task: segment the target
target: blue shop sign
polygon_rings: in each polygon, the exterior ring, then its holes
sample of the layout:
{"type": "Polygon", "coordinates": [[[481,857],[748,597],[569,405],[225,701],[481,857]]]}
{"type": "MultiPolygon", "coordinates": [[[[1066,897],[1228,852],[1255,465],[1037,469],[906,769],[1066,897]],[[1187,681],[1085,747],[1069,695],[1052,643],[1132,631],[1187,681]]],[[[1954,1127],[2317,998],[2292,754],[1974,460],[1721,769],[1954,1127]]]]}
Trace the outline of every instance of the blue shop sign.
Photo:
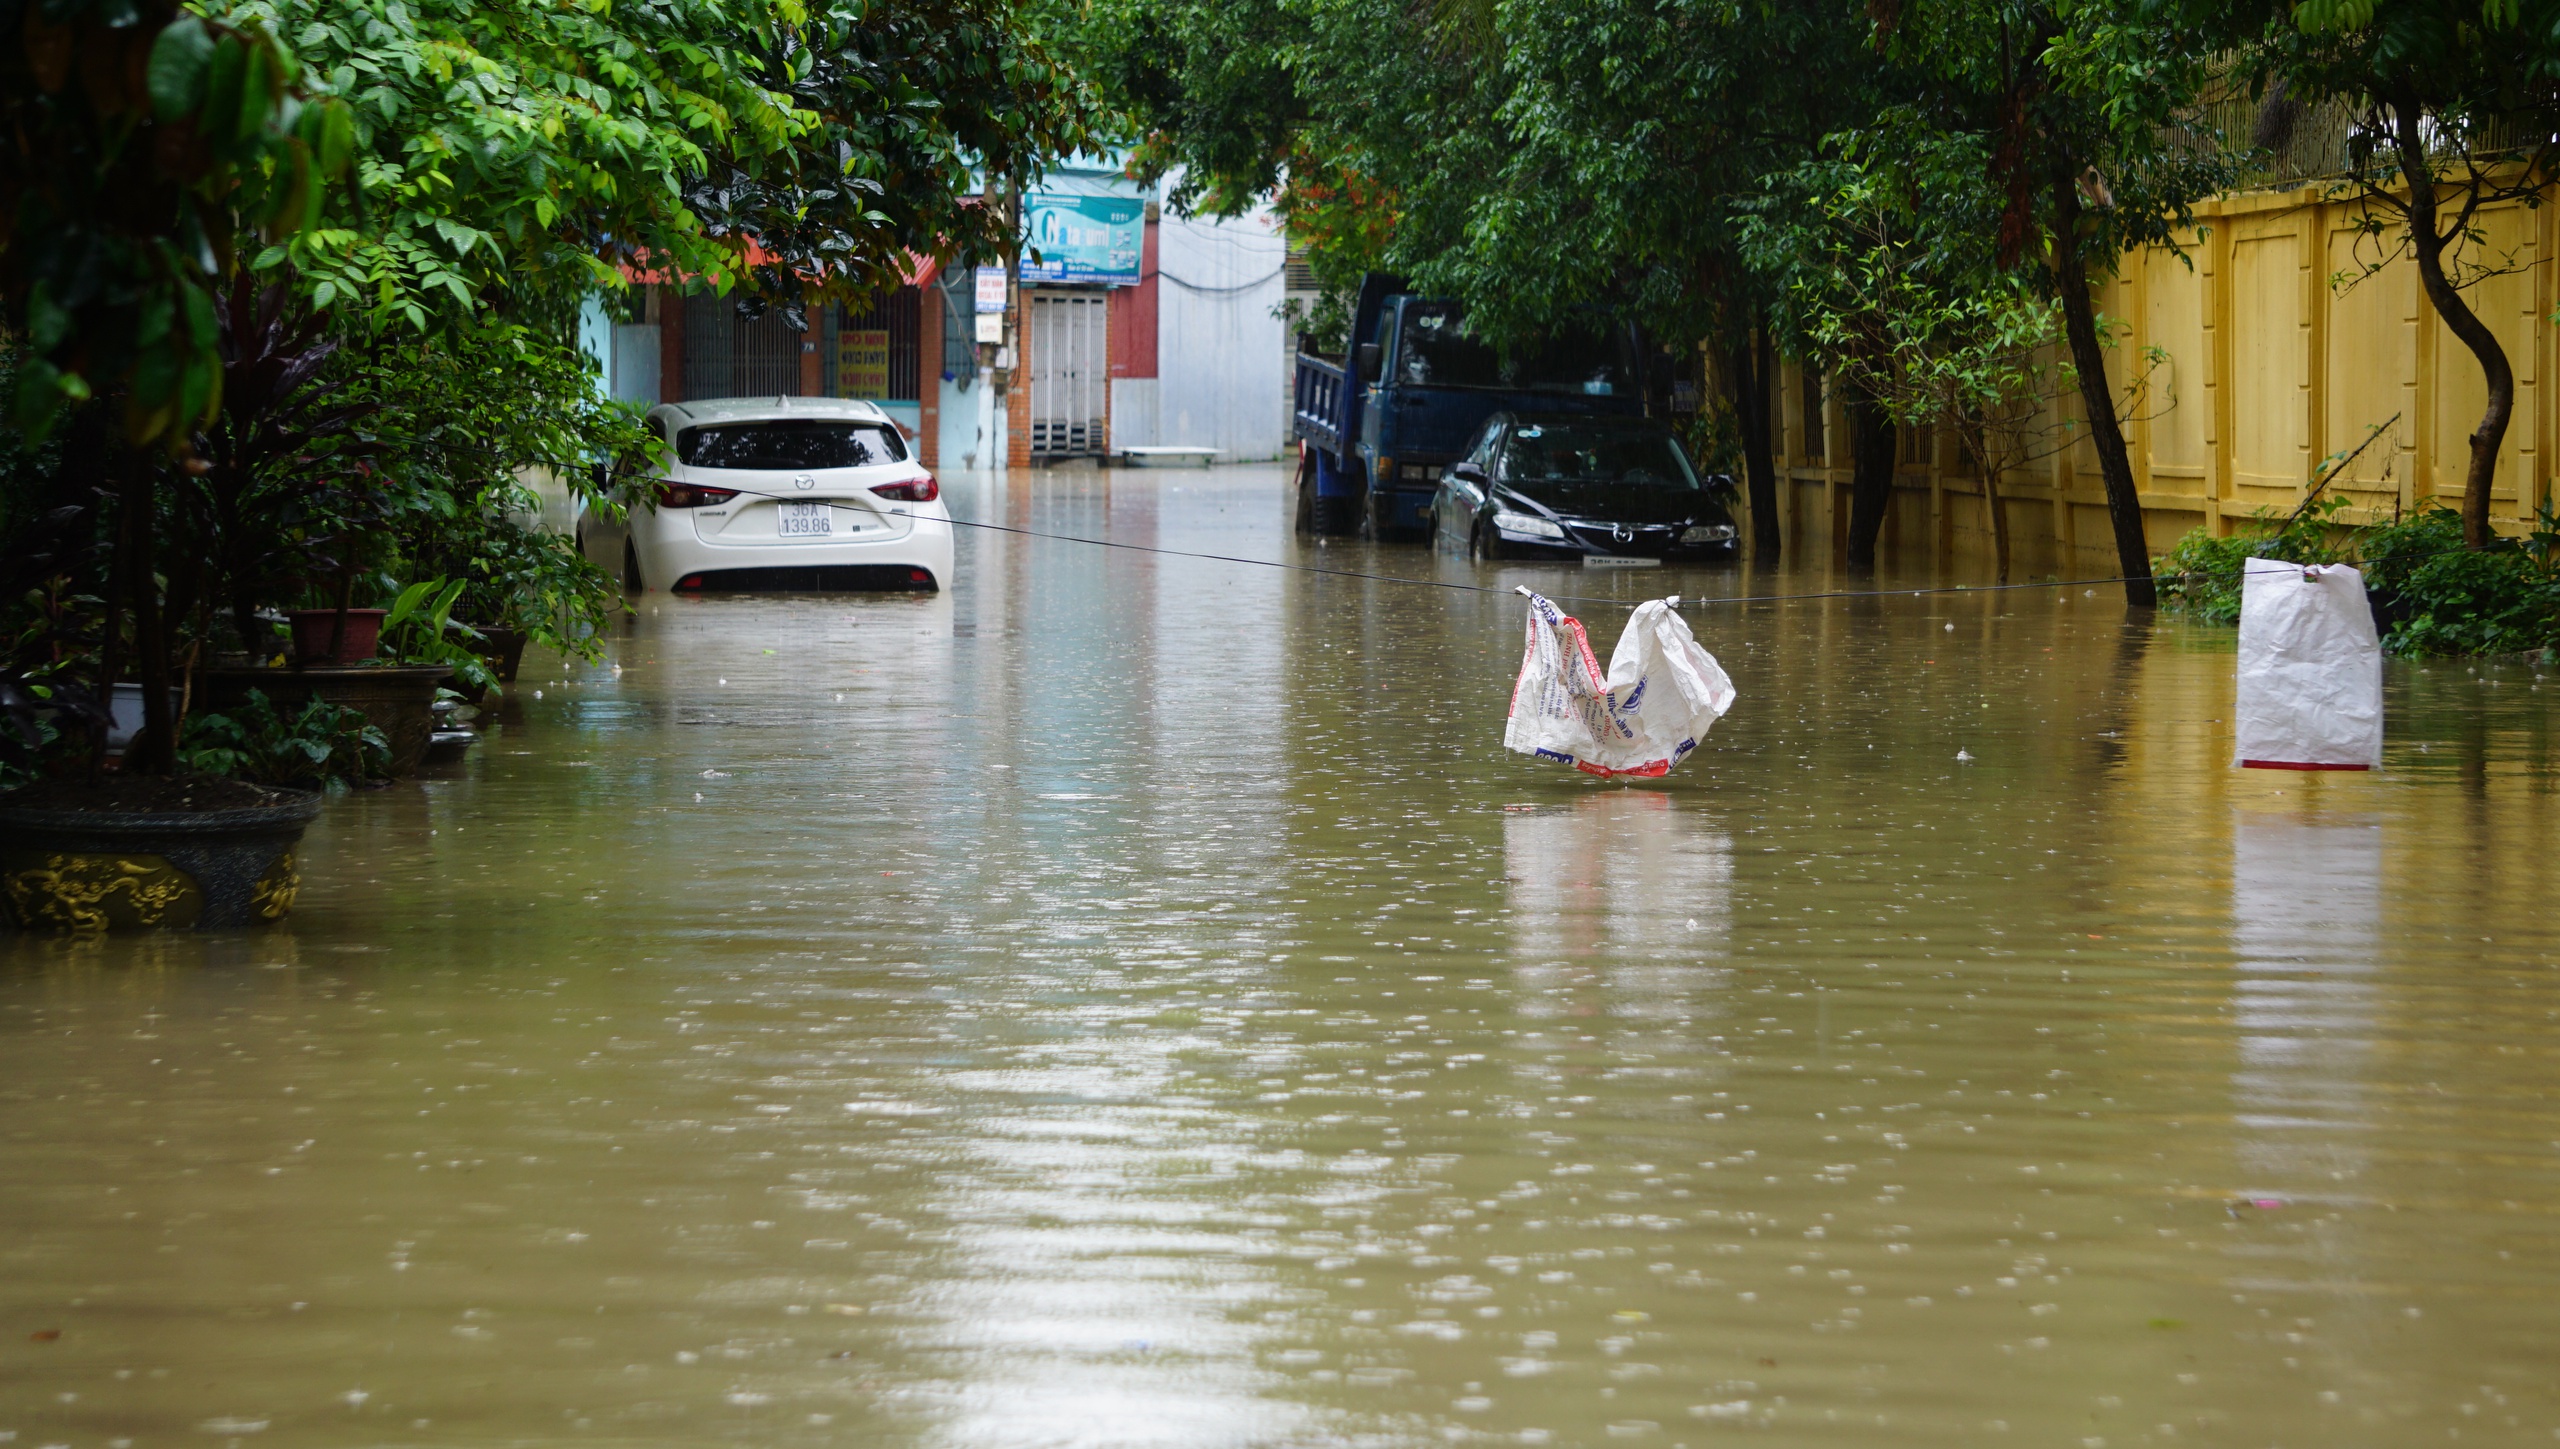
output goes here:
{"type": "Polygon", "coordinates": [[[1134,285],[1141,281],[1143,201],[1128,197],[1030,193],[1025,199],[1026,248],[1022,260],[1022,279],[1027,282],[1075,282],[1134,285]]]}

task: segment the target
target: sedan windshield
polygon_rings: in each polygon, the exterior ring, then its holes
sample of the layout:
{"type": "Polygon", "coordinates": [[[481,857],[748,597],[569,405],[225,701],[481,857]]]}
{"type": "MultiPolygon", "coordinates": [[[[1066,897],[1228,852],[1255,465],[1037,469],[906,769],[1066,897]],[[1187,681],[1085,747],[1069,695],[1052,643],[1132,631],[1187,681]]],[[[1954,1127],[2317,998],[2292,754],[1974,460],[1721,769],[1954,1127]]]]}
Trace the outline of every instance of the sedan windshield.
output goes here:
{"type": "Polygon", "coordinates": [[[1614,484],[1660,488],[1698,489],[1701,484],[1674,437],[1647,429],[1618,426],[1562,424],[1523,424],[1513,429],[1506,451],[1504,477],[1510,483],[1614,484]]]}
{"type": "Polygon", "coordinates": [[[908,455],[896,428],[881,423],[808,420],[777,420],[696,426],[679,433],[678,458],[685,466],[746,471],[796,471],[866,467],[904,461],[908,455]]]}

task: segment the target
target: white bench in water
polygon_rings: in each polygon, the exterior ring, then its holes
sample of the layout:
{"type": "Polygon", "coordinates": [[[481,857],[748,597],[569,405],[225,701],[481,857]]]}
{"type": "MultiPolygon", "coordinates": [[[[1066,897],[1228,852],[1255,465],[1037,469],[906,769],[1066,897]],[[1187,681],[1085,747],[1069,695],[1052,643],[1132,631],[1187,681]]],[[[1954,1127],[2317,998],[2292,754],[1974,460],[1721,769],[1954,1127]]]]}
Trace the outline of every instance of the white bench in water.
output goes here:
{"type": "Polygon", "coordinates": [[[1117,450],[1119,456],[1132,466],[1143,466],[1157,462],[1177,462],[1194,459],[1200,465],[1207,465],[1225,451],[1215,447],[1180,445],[1130,445],[1117,450]]]}

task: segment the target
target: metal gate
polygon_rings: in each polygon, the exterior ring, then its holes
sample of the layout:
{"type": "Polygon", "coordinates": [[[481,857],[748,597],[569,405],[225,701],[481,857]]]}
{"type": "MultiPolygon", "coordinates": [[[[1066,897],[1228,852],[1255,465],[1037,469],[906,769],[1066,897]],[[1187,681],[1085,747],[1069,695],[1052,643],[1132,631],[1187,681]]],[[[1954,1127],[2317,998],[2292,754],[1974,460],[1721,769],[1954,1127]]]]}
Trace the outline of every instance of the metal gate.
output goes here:
{"type": "Polygon", "coordinates": [[[734,299],[699,293],[684,299],[681,383],[685,400],[782,396],[801,394],[803,345],[817,340],[808,332],[790,330],[780,308],[770,308],[753,320],[738,315],[734,299]]]}
{"type": "Polygon", "coordinates": [[[1107,307],[1104,293],[1041,290],[1031,293],[1031,451],[1034,456],[1056,457],[1100,453],[1105,446],[1107,379],[1107,307]]]}

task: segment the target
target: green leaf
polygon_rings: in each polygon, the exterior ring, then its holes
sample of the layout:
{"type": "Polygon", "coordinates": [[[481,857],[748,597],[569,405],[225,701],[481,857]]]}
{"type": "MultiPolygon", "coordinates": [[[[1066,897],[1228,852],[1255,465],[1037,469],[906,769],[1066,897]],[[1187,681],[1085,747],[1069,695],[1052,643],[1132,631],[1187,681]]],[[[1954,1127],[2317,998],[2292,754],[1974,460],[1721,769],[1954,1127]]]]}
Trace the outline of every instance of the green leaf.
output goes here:
{"type": "Polygon", "coordinates": [[[147,85],[158,119],[166,122],[191,117],[203,103],[208,72],[215,48],[214,39],[202,20],[192,15],[184,15],[164,28],[155,40],[147,64],[147,85]]]}
{"type": "Polygon", "coordinates": [[[226,33],[217,40],[206,68],[202,103],[198,113],[200,130],[206,133],[208,139],[230,140],[229,128],[239,112],[243,78],[248,58],[247,49],[238,37],[226,33]]]}

